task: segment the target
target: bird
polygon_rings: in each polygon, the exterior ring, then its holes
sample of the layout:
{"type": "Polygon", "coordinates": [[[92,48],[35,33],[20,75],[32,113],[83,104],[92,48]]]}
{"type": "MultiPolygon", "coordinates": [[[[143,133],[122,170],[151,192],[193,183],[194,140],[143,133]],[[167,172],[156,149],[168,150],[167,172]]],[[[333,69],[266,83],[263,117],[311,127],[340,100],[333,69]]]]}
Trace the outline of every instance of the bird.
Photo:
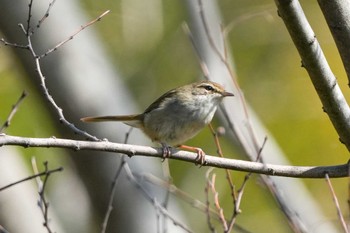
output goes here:
{"type": "Polygon", "coordinates": [[[168,91],[161,96],[156,100],[141,114],[123,115],[116,115],[89,117],[80,118],[81,121],[86,122],[120,121],[130,126],[141,129],[152,141],[160,143],[163,149],[163,158],[170,157],[170,148],[173,146],[189,150],[196,151],[198,156],[197,160],[202,166],[205,162],[205,154],[201,148],[183,145],[183,143],[192,138],[203,128],[210,123],[219,105],[222,101],[224,97],[234,96],[234,94],[227,91],[220,84],[210,81],[200,81],[181,86],[168,91]]]}

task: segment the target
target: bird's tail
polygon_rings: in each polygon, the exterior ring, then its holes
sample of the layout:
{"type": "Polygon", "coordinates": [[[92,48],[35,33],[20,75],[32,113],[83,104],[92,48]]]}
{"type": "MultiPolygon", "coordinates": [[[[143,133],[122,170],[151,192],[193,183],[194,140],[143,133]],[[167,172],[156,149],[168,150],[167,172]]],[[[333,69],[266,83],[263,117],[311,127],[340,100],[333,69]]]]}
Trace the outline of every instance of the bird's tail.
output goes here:
{"type": "Polygon", "coordinates": [[[96,122],[115,121],[120,121],[128,125],[138,128],[142,128],[142,115],[140,114],[135,114],[133,115],[125,115],[111,116],[107,116],[89,117],[85,117],[80,119],[81,121],[86,122],[96,122]]]}

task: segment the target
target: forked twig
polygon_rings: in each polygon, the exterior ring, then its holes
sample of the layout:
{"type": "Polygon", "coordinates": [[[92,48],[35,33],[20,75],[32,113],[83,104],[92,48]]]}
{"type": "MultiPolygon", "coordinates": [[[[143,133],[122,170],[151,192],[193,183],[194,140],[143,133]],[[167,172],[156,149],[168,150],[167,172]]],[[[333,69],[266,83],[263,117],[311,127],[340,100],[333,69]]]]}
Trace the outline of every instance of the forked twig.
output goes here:
{"type": "Polygon", "coordinates": [[[0,192],[13,186],[23,182],[31,180],[35,178],[49,174],[56,173],[54,172],[59,172],[63,171],[63,167],[58,167],[58,168],[42,172],[36,174],[25,178],[9,184],[0,188],[0,192]]]}
{"type": "Polygon", "coordinates": [[[142,191],[143,195],[149,202],[153,204],[154,208],[158,211],[163,215],[164,215],[170,220],[174,223],[173,224],[179,227],[185,231],[185,232],[192,233],[193,231],[189,229],[189,228],[174,217],[169,213],[167,209],[166,209],[158,202],[156,198],[152,196],[149,192],[136,178],[130,168],[128,164],[127,163],[124,165],[124,169],[128,178],[138,189],[142,191]]]}
{"type": "Polygon", "coordinates": [[[219,198],[219,194],[215,188],[216,174],[214,173],[213,175],[212,173],[211,180],[208,174],[207,180],[209,187],[214,196],[214,205],[216,208],[218,212],[220,221],[221,221],[223,228],[223,229],[225,233],[228,232],[228,227],[227,222],[224,215],[223,209],[220,204],[219,198]]]}
{"type": "MultiPolygon", "coordinates": [[[[43,73],[41,68],[40,59],[46,56],[74,38],[76,35],[86,28],[99,21],[106,15],[111,11],[107,10],[99,16],[93,20],[82,26],[75,32],[70,36],[43,54],[39,55],[36,52],[33,46],[31,38],[34,32],[31,28],[30,24],[31,24],[33,0],[30,0],[26,27],[22,24],[18,24],[26,36],[27,41],[28,45],[17,45],[19,44],[9,42],[4,39],[0,39],[0,41],[5,45],[11,46],[16,48],[27,49],[29,50],[35,62],[36,71],[40,79],[41,87],[45,97],[51,104],[57,112],[59,119],[59,121],[65,125],[69,128],[75,133],[83,136],[91,140],[96,141],[100,140],[96,137],[91,135],[85,131],[79,129],[73,124],[66,119],[61,108],[57,104],[53,98],[50,94],[46,85],[45,77],[43,73]]],[[[53,0],[50,4],[43,18],[39,21],[38,26],[40,26],[45,19],[49,16],[49,13],[55,1],[53,0]]]]}
{"type": "MultiPolygon", "coordinates": [[[[229,233],[232,229],[234,224],[235,224],[237,216],[241,213],[240,207],[242,199],[246,185],[252,174],[250,171],[249,173],[245,175],[243,182],[241,186],[237,192],[237,198],[234,204],[234,210],[230,221],[229,228],[229,233]]],[[[265,137],[262,145],[260,149],[259,150],[256,160],[256,162],[260,160],[261,158],[261,154],[265,146],[267,141],[267,137],[265,137]]]]}
{"type": "MultiPolygon", "coordinates": [[[[53,232],[51,228],[49,223],[50,221],[48,213],[49,207],[49,203],[46,199],[45,195],[45,191],[49,177],[52,173],[49,172],[48,166],[48,162],[46,161],[43,163],[45,168],[45,174],[43,182],[38,175],[37,178],[36,176],[39,192],[39,197],[38,204],[44,218],[44,222],[43,225],[49,233],[53,232]]],[[[33,156],[32,161],[32,166],[35,174],[39,174],[35,158],[33,156]]]]}

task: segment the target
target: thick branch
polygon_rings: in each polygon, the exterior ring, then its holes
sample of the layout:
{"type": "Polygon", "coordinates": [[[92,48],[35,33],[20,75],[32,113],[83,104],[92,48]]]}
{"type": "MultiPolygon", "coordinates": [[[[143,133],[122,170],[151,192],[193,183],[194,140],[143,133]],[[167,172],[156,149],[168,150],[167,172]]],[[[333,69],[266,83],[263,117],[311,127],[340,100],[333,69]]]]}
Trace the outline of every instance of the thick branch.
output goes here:
{"type": "MultiPolygon", "coordinates": [[[[254,162],[223,158],[207,155],[205,158],[206,162],[204,166],[209,166],[234,170],[277,176],[308,178],[324,178],[326,172],[331,178],[348,177],[348,164],[333,166],[321,166],[317,167],[313,166],[289,166],[265,164],[254,162]]],[[[162,148],[158,148],[143,146],[126,144],[114,143],[106,141],[95,142],[53,138],[32,138],[12,136],[0,134],[0,146],[9,145],[13,145],[27,147],[42,147],[47,148],[51,147],[72,149],[77,151],[82,150],[90,150],[114,152],[126,154],[129,156],[134,156],[138,155],[163,158],[163,152],[162,148]]],[[[171,157],[173,159],[197,163],[197,155],[198,154],[184,151],[180,151],[173,149],[171,157]]]]}
{"type": "Polygon", "coordinates": [[[321,48],[310,25],[309,24],[299,3],[297,0],[288,1],[280,0],[275,0],[277,5],[279,14],[283,20],[300,55],[302,60],[302,64],[306,69],[310,77],[322,103],[324,110],[328,115],[338,134],[341,140],[346,146],[349,151],[350,149],[350,109],[337,83],[336,79],[329,66],[321,48]]]}
{"type": "Polygon", "coordinates": [[[322,0],[318,0],[318,2],[327,22],[332,34],[336,44],[348,77],[349,83],[350,86],[350,50],[349,52],[350,44],[350,5],[348,1],[336,0],[337,1],[322,0]]]}

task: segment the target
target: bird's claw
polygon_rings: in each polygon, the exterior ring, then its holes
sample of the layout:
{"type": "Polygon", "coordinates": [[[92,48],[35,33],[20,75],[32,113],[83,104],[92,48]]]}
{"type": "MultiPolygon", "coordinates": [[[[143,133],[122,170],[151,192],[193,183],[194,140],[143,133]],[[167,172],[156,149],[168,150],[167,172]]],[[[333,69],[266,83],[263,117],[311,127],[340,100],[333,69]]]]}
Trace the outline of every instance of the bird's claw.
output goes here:
{"type": "Polygon", "coordinates": [[[205,160],[205,155],[206,155],[204,151],[200,148],[195,148],[195,150],[197,153],[196,161],[200,168],[201,167],[204,165],[205,165],[206,161],[205,160]]]}
{"type": "Polygon", "coordinates": [[[163,163],[166,158],[170,158],[171,154],[171,147],[165,144],[162,144],[162,148],[163,152],[162,157],[163,155],[162,160],[163,163]]]}

